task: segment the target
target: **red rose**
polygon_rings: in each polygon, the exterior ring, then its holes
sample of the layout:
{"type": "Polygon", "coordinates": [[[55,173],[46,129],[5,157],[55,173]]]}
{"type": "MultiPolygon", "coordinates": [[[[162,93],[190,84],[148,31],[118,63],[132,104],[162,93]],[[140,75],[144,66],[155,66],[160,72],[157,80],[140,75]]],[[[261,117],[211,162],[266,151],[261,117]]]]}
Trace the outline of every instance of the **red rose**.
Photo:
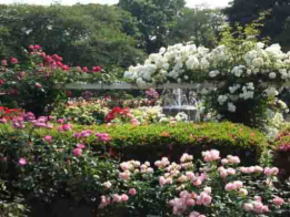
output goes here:
{"type": "Polygon", "coordinates": [[[102,67],[100,66],[94,66],[92,69],[93,72],[98,72],[102,71],[102,67]]]}
{"type": "Polygon", "coordinates": [[[17,58],[13,57],[11,57],[10,60],[11,64],[18,64],[19,62],[17,58]]]}

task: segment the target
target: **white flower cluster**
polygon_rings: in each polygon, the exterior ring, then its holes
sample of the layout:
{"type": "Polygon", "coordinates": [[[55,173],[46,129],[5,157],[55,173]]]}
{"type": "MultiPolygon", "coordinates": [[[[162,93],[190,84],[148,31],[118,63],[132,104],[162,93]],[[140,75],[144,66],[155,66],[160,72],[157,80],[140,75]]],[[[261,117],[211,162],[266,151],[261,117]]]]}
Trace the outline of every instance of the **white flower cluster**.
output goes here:
{"type": "Polygon", "coordinates": [[[131,66],[128,71],[125,72],[124,77],[136,82],[137,84],[141,85],[147,83],[166,83],[168,80],[174,83],[183,81],[188,82],[193,78],[195,72],[204,72],[209,70],[210,63],[209,62],[209,49],[202,47],[197,47],[193,44],[177,44],[166,48],[161,48],[159,53],[154,53],[150,55],[143,65],[131,66]]]}
{"type": "Polygon", "coordinates": [[[274,79],[279,79],[286,80],[290,78],[290,52],[286,53],[283,52],[278,44],[274,44],[266,48],[264,44],[260,42],[253,45],[251,50],[245,52],[240,58],[235,58],[238,56],[234,52],[230,52],[226,46],[221,45],[212,50],[202,47],[197,47],[193,44],[188,43],[187,45],[179,44],[160,49],[159,53],[154,53],[150,55],[143,65],[131,66],[128,71],[125,72],[124,77],[140,84],[153,83],[180,82],[186,82],[195,81],[196,78],[201,75],[206,79],[217,78],[215,77],[223,76],[226,78],[230,74],[236,77],[245,77],[263,75],[260,79],[270,81],[274,79]],[[233,61],[237,59],[239,61],[233,61]]]}
{"type": "MultiPolygon", "coordinates": [[[[260,42],[256,43],[249,41],[240,45],[239,52],[235,52],[227,46],[221,45],[211,50],[204,47],[198,47],[192,43],[184,44],[178,44],[165,48],[161,48],[159,52],[150,55],[143,65],[132,66],[125,72],[124,77],[140,85],[149,83],[153,84],[162,83],[183,83],[201,82],[211,80],[223,82],[223,87],[217,87],[216,91],[219,95],[215,98],[217,105],[229,112],[236,112],[238,102],[251,100],[255,100],[261,96],[267,99],[274,98],[279,94],[278,90],[267,83],[279,82],[280,84],[290,80],[290,52],[286,53],[282,51],[280,46],[277,43],[267,47],[265,44],[260,42]]],[[[205,94],[212,94],[212,90],[205,94]]]]}

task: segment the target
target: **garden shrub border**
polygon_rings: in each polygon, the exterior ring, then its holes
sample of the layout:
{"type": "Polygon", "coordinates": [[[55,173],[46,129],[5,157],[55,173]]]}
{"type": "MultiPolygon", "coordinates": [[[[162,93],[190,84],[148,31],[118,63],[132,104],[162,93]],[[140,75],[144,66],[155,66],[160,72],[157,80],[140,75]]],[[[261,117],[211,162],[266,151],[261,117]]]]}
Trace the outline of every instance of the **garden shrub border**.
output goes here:
{"type": "Polygon", "coordinates": [[[92,149],[104,153],[108,153],[113,157],[117,157],[123,160],[133,159],[154,161],[162,156],[167,156],[175,161],[182,153],[187,152],[195,155],[199,153],[203,150],[214,148],[220,150],[222,155],[231,154],[238,155],[249,164],[258,163],[262,153],[267,147],[267,140],[264,134],[259,131],[240,124],[236,124],[228,122],[220,123],[187,123],[165,124],[157,124],[134,126],[129,124],[123,125],[105,125],[95,126],[73,125],[73,131],[61,132],[55,129],[50,130],[46,129],[37,129],[33,132],[35,136],[41,138],[46,135],[51,135],[55,141],[62,139],[75,144],[80,143],[88,144],[92,149]],[[93,132],[108,133],[112,139],[108,142],[104,142],[98,141],[94,135],[80,141],[72,136],[76,132],[91,129],[93,132]]]}

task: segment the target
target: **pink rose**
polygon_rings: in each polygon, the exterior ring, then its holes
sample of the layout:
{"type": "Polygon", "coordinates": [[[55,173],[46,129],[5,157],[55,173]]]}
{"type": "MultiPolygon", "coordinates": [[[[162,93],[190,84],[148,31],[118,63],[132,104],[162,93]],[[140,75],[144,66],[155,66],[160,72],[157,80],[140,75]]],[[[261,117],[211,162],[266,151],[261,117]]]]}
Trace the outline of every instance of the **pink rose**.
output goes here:
{"type": "Polygon", "coordinates": [[[135,196],[137,194],[137,190],[134,188],[130,188],[128,192],[131,196],[135,196]]]}
{"type": "Polygon", "coordinates": [[[274,205],[278,206],[282,206],[285,202],[283,198],[279,197],[275,197],[272,201],[274,205]]]}
{"type": "Polygon", "coordinates": [[[25,166],[27,164],[27,160],[25,158],[21,158],[18,160],[18,164],[21,166],[25,166]]]}
{"type": "Polygon", "coordinates": [[[49,135],[47,135],[43,137],[43,141],[49,142],[50,143],[52,141],[53,137],[49,135]]]}
{"type": "Polygon", "coordinates": [[[124,202],[128,201],[129,199],[128,195],[126,194],[122,194],[121,196],[121,200],[124,202]]]}
{"type": "Polygon", "coordinates": [[[13,57],[10,58],[10,63],[13,64],[18,64],[19,62],[17,58],[13,57]]]}
{"type": "Polygon", "coordinates": [[[81,156],[83,152],[81,148],[76,148],[74,149],[73,150],[73,155],[77,157],[81,156]]]}
{"type": "Polygon", "coordinates": [[[6,59],[2,59],[4,60],[1,60],[1,65],[3,66],[7,66],[8,65],[8,61],[6,59]]]}
{"type": "Polygon", "coordinates": [[[80,149],[84,149],[86,146],[83,144],[77,144],[76,147],[80,149]]]}

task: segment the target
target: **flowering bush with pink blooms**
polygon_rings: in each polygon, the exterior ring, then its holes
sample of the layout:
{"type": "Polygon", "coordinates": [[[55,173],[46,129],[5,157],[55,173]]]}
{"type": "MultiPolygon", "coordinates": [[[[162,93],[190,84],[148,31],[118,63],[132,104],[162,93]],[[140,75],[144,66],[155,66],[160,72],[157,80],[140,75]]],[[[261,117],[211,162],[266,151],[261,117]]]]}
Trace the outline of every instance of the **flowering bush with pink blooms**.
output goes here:
{"type": "Polygon", "coordinates": [[[290,202],[288,199],[290,195],[289,186],[285,188],[281,192],[282,183],[278,182],[277,176],[279,169],[275,167],[264,167],[257,165],[245,167],[240,166],[241,161],[239,157],[230,155],[223,158],[218,150],[210,150],[202,152],[203,160],[197,164],[193,163],[194,156],[186,153],[181,156],[179,162],[172,162],[166,157],[153,163],[147,162],[142,163],[135,160],[126,161],[121,163],[115,177],[103,183],[103,188],[106,193],[100,197],[101,202],[99,208],[103,216],[113,216],[114,210],[122,210],[123,214],[118,216],[128,216],[132,217],[147,216],[175,216],[186,217],[243,216],[247,217],[254,216],[286,216],[290,215],[290,202]]]}
{"type": "Polygon", "coordinates": [[[72,67],[63,63],[63,58],[57,54],[49,55],[44,52],[40,45],[30,45],[27,51],[27,60],[23,62],[19,62],[16,58],[2,59],[0,66],[0,101],[2,105],[7,105],[10,107],[19,107],[37,114],[42,114],[45,110],[49,110],[59,101],[61,101],[67,97],[64,89],[65,84],[75,81],[79,81],[83,82],[88,81],[94,82],[95,81],[105,81],[112,80],[109,74],[105,73],[101,66],[96,66],[91,69],[84,67],[76,66],[78,67],[72,67]]]}
{"type": "Polygon", "coordinates": [[[282,177],[286,178],[290,176],[290,170],[289,166],[290,162],[290,137],[289,126],[288,128],[279,133],[278,135],[272,143],[273,143],[274,151],[274,162],[276,166],[280,168],[282,177]]]}

